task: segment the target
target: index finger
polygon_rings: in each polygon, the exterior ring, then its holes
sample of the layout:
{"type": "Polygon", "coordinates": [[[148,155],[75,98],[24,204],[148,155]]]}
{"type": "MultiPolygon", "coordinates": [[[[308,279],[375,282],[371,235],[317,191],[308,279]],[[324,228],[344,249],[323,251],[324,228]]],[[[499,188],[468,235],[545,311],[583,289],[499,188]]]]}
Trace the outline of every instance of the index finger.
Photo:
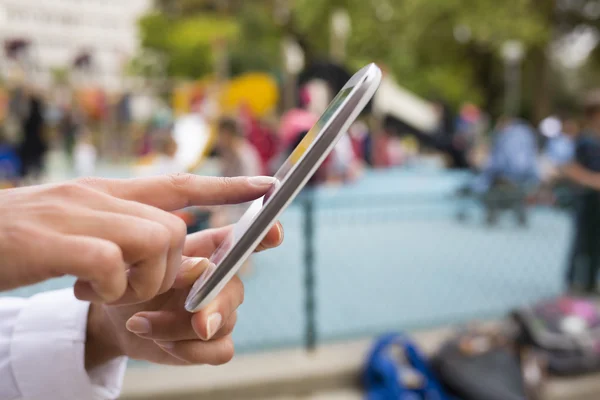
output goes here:
{"type": "Polygon", "coordinates": [[[258,198],[266,193],[275,182],[275,178],[263,176],[226,178],[220,177],[208,177],[185,173],[179,173],[146,178],[118,179],[86,178],[81,183],[116,197],[149,205],[168,211],[178,210],[189,206],[204,205],[218,205],[244,203],[258,198]]]}

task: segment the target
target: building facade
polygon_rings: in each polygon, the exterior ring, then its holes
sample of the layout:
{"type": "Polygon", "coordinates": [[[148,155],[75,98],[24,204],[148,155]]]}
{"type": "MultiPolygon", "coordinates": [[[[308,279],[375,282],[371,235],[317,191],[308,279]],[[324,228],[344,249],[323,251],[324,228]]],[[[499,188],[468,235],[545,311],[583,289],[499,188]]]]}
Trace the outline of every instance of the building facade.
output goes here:
{"type": "Polygon", "coordinates": [[[151,0],[0,0],[0,41],[4,46],[0,55],[0,67],[4,77],[10,79],[17,75],[26,80],[42,86],[51,85],[54,70],[63,69],[71,69],[76,59],[89,57],[90,62],[88,67],[79,69],[78,79],[83,79],[107,89],[118,89],[122,82],[124,63],[135,54],[138,47],[137,19],[151,7],[151,0]],[[25,47],[17,61],[7,56],[6,47],[8,43],[25,42],[25,47]]]}

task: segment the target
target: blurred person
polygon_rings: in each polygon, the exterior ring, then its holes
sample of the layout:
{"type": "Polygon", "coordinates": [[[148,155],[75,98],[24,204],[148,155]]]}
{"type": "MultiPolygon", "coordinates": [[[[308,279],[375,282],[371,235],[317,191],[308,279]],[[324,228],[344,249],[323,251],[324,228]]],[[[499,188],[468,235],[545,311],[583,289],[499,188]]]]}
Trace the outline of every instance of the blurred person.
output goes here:
{"type": "Polygon", "coordinates": [[[218,131],[217,146],[221,159],[221,174],[226,177],[239,176],[247,176],[260,175],[261,167],[260,157],[257,151],[249,142],[246,138],[242,128],[238,122],[232,118],[225,117],[220,119],[218,123],[218,131]]]}
{"type": "MultiPolygon", "coordinates": [[[[282,149],[272,169],[276,171],[285,161],[313,127],[317,124],[319,117],[314,110],[326,108],[327,104],[318,106],[313,105],[313,100],[307,88],[302,88],[300,92],[300,107],[286,112],[282,117],[279,130],[282,149]]],[[[355,151],[351,137],[347,134],[341,137],[339,141],[319,169],[315,178],[311,180],[312,184],[329,182],[334,183],[353,181],[361,175],[362,165],[355,151]]]]}
{"type": "MultiPolygon", "coordinates": [[[[239,123],[235,119],[228,117],[223,117],[218,121],[217,144],[217,150],[220,156],[221,170],[221,175],[225,177],[242,176],[256,176],[260,175],[262,168],[260,157],[257,150],[250,143],[246,138],[243,130],[239,123]]],[[[236,223],[242,216],[249,205],[243,203],[238,205],[232,205],[224,207],[214,212],[211,218],[211,225],[216,226],[222,226],[236,223]]],[[[240,274],[247,275],[251,270],[251,261],[249,258],[240,269],[240,274]]]]}
{"type": "Polygon", "coordinates": [[[76,137],[73,152],[74,169],[78,177],[92,176],[95,171],[97,159],[97,150],[93,143],[91,132],[87,129],[84,128],[76,137]]]}
{"type": "Polygon", "coordinates": [[[449,105],[439,100],[434,102],[434,106],[439,116],[440,123],[433,139],[433,147],[446,154],[449,161],[449,168],[464,169],[470,168],[467,153],[468,142],[466,133],[461,131],[457,130],[457,126],[456,119],[449,105]]]}
{"type": "Polygon", "coordinates": [[[359,119],[353,123],[348,132],[355,153],[358,159],[362,160],[366,165],[372,165],[372,152],[371,148],[372,144],[372,139],[368,125],[363,121],[359,119]]]}
{"type": "Polygon", "coordinates": [[[537,145],[535,133],[530,125],[521,120],[508,117],[501,117],[497,124],[489,159],[481,174],[475,180],[469,188],[476,194],[482,196],[487,210],[487,222],[493,224],[497,221],[499,210],[511,207],[516,213],[520,224],[526,224],[526,196],[529,189],[539,183],[539,178],[537,162],[537,145]]]}
{"type": "Polygon", "coordinates": [[[22,132],[23,136],[19,148],[19,154],[21,159],[22,167],[21,175],[25,178],[39,179],[44,171],[45,163],[45,156],[48,149],[48,144],[45,135],[44,110],[44,104],[42,98],[36,94],[32,94],[29,99],[28,104],[28,111],[22,123],[22,132]]]}
{"type": "Polygon", "coordinates": [[[155,160],[156,168],[158,174],[169,174],[181,172],[184,172],[185,166],[181,164],[177,158],[178,145],[173,137],[169,134],[159,141],[158,150],[158,154],[155,160]]]}
{"type": "Polygon", "coordinates": [[[578,121],[572,117],[564,117],[561,121],[557,120],[558,126],[558,133],[548,139],[541,156],[541,161],[540,172],[542,180],[549,182],[554,181],[559,175],[561,168],[571,163],[575,156],[575,151],[577,139],[580,129],[578,121]]]}
{"type": "Polygon", "coordinates": [[[72,110],[68,107],[63,107],[62,114],[58,126],[59,131],[63,142],[65,152],[69,160],[74,160],[74,151],[76,140],[76,135],[79,128],[76,119],[72,110]]]}
{"type": "MultiPolygon", "coordinates": [[[[117,399],[128,357],[166,365],[223,364],[234,356],[231,334],[236,322],[236,310],[243,300],[243,283],[234,277],[211,304],[196,314],[184,311],[184,301],[191,286],[209,264],[207,258],[230,231],[230,227],[206,231],[186,237],[182,222],[168,212],[189,205],[207,205],[248,201],[262,196],[273,185],[273,179],[265,177],[222,179],[183,174],[150,178],[123,180],[89,179],[59,184],[5,190],[0,192],[0,261],[0,290],[9,290],[67,274],[78,278],[74,288],[38,294],[29,298],[0,298],[0,399],[49,400],[117,399]]],[[[278,246],[283,239],[281,226],[277,224],[258,247],[258,251],[278,246]]]]}
{"type": "Polygon", "coordinates": [[[1,126],[0,129],[0,189],[16,186],[19,180],[21,169],[21,162],[15,147],[7,139],[1,126]]]}
{"type": "MultiPolygon", "coordinates": [[[[321,165],[309,180],[306,186],[311,187],[317,186],[326,183],[328,178],[328,169],[332,159],[332,155],[326,156],[326,158],[321,165]]],[[[282,159],[285,161],[300,144],[305,137],[309,132],[308,130],[300,132],[296,137],[296,140],[290,143],[289,148],[285,150],[282,154],[282,159]]]]}
{"type": "MultiPolygon", "coordinates": [[[[225,177],[242,176],[251,176],[260,175],[262,168],[260,158],[257,151],[249,142],[245,137],[244,133],[240,125],[235,119],[228,117],[223,117],[218,121],[217,132],[217,140],[216,149],[219,155],[220,161],[220,169],[221,175],[225,177]]],[[[237,206],[228,206],[215,212],[212,221],[213,226],[222,226],[234,223],[238,221],[245,211],[247,204],[241,204],[237,206]]]]}
{"type": "MultiPolygon", "coordinates": [[[[280,145],[283,152],[288,152],[292,143],[299,143],[298,137],[301,133],[309,131],[317,122],[319,118],[319,115],[309,110],[310,100],[310,94],[306,88],[301,88],[300,93],[300,106],[296,108],[289,110],[283,114],[280,121],[279,130],[280,145]]],[[[285,160],[279,159],[279,165],[285,160]]]]}
{"type": "Polygon", "coordinates": [[[252,115],[249,107],[243,105],[240,110],[239,116],[248,142],[254,146],[261,160],[262,172],[264,174],[268,173],[271,163],[276,156],[279,149],[279,141],[276,132],[272,127],[267,118],[261,120],[252,115]]]}
{"type": "Polygon", "coordinates": [[[565,165],[562,170],[565,177],[582,187],[582,192],[577,205],[575,220],[575,234],[570,263],[567,273],[567,284],[574,289],[578,289],[576,280],[584,275],[584,289],[589,292],[596,291],[598,287],[597,276],[600,265],[600,89],[589,93],[586,97],[584,104],[585,127],[576,142],[574,156],[571,162],[565,165]]]}
{"type": "Polygon", "coordinates": [[[480,109],[473,104],[467,103],[461,107],[460,112],[457,118],[456,127],[456,132],[452,140],[453,147],[464,154],[465,160],[465,168],[471,168],[473,165],[473,151],[484,131],[484,117],[480,109]]]}
{"type": "Polygon", "coordinates": [[[335,146],[331,154],[331,160],[326,171],[326,179],[328,183],[350,183],[356,181],[361,176],[363,169],[362,164],[354,150],[349,134],[345,134],[340,137],[338,142],[335,146]]]}
{"type": "Polygon", "coordinates": [[[575,154],[575,149],[577,138],[580,132],[579,122],[574,118],[570,116],[566,116],[560,120],[554,117],[549,117],[542,121],[540,125],[540,132],[548,138],[539,159],[539,169],[541,185],[535,197],[537,202],[545,204],[560,205],[561,198],[556,195],[557,191],[569,190],[571,185],[561,173],[561,169],[573,161],[575,154]]]}
{"type": "Polygon", "coordinates": [[[186,167],[180,161],[177,157],[178,145],[172,135],[168,131],[162,133],[153,140],[155,150],[152,154],[150,163],[146,166],[149,175],[156,175],[171,174],[185,172],[186,167]]]}

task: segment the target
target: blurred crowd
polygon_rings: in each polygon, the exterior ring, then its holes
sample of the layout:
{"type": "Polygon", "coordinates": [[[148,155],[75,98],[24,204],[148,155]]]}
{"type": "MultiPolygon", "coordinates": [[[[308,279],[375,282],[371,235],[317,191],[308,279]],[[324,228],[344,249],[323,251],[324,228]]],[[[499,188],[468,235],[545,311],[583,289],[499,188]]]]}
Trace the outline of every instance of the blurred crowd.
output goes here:
{"type": "MultiPolygon", "coordinates": [[[[193,169],[195,165],[187,158],[178,157],[193,136],[203,136],[191,158],[198,160],[210,157],[220,160],[220,173],[225,176],[273,174],[316,122],[328,103],[308,88],[302,86],[297,107],[284,111],[278,117],[273,114],[258,117],[242,104],[232,113],[219,114],[212,110],[206,97],[193,99],[188,114],[176,116],[169,106],[156,111],[142,124],[132,124],[129,95],[124,95],[115,103],[113,123],[100,129],[86,110],[75,102],[66,105],[53,103],[44,95],[31,91],[15,89],[10,94],[0,127],[0,179],[6,184],[18,185],[40,179],[45,170],[48,149],[60,147],[78,176],[93,175],[99,156],[110,157],[111,147],[127,153],[127,159],[139,165],[154,166],[143,173],[167,173],[193,169]],[[108,147],[101,135],[111,135],[111,141],[108,147]]],[[[474,193],[484,193],[501,184],[539,189],[541,195],[551,185],[569,180],[593,188],[599,187],[593,150],[586,150],[595,146],[600,125],[597,109],[600,104],[600,92],[594,92],[586,98],[580,114],[562,114],[550,116],[535,127],[527,120],[506,116],[499,117],[492,127],[487,113],[472,104],[464,104],[456,115],[441,101],[431,102],[438,118],[438,128],[433,132],[422,132],[391,116],[376,119],[367,112],[354,123],[312,180],[312,184],[348,183],[358,179],[365,167],[384,168],[416,165],[428,159],[435,159],[441,167],[474,171],[478,175],[469,188],[474,193]],[[564,168],[578,162],[581,168],[564,168]]]]}
{"type": "MultiPolygon", "coordinates": [[[[486,206],[488,223],[494,225],[504,210],[515,210],[520,225],[527,225],[527,207],[531,202],[556,205],[561,203],[561,193],[577,194],[576,215],[577,224],[568,282],[574,283],[579,264],[587,265],[587,290],[595,289],[595,272],[599,264],[600,216],[600,91],[591,91],[583,100],[579,113],[560,113],[545,119],[535,126],[527,120],[503,115],[491,126],[489,114],[472,104],[464,104],[456,114],[442,101],[431,101],[431,107],[438,123],[432,132],[419,131],[392,114],[376,117],[367,110],[349,129],[310,181],[310,185],[337,185],[351,183],[359,179],[366,168],[410,167],[427,165],[431,161],[440,168],[471,171],[473,178],[459,193],[463,196],[479,199],[486,206]]],[[[218,162],[217,174],[224,176],[273,175],[315,124],[327,106],[330,96],[321,86],[308,84],[300,87],[297,106],[280,114],[268,113],[258,116],[243,101],[231,112],[219,113],[210,97],[205,94],[192,98],[187,113],[178,115],[168,106],[155,107],[143,124],[134,124],[132,114],[135,107],[129,94],[120,96],[110,105],[96,96],[95,102],[57,102],[37,91],[16,89],[10,93],[0,129],[0,181],[4,187],[40,182],[44,176],[48,151],[52,148],[62,150],[76,176],[95,175],[98,159],[109,158],[115,149],[135,164],[134,175],[152,175],[196,170],[200,162],[208,157],[218,162]],[[103,117],[110,122],[103,127],[97,121],[103,117]],[[102,103],[108,111],[98,112],[102,103]],[[101,135],[110,135],[108,141],[101,135]]],[[[211,209],[209,225],[220,226],[238,221],[244,206],[228,208],[222,213],[211,209]]]]}

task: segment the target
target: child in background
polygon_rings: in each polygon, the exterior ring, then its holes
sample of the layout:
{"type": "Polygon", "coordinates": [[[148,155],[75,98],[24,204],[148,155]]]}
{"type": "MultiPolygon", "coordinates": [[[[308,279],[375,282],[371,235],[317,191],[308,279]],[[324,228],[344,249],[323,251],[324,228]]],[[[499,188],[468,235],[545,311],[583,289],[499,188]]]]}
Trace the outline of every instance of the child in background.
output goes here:
{"type": "MultiPolygon", "coordinates": [[[[236,120],[228,117],[220,118],[218,123],[217,144],[217,150],[220,156],[221,166],[221,175],[225,177],[248,176],[258,176],[262,175],[262,165],[260,156],[254,146],[247,140],[243,130],[236,120]]],[[[210,225],[217,227],[236,223],[242,216],[246,210],[249,204],[244,204],[221,207],[214,212],[210,225]]],[[[248,260],[241,269],[241,273],[245,274],[249,272],[250,268],[250,260],[248,260]]]]}
{"type": "Polygon", "coordinates": [[[95,171],[97,156],[97,151],[92,141],[92,135],[90,131],[84,128],[81,133],[77,136],[73,150],[73,157],[75,172],[80,177],[93,175],[95,171]]]}

